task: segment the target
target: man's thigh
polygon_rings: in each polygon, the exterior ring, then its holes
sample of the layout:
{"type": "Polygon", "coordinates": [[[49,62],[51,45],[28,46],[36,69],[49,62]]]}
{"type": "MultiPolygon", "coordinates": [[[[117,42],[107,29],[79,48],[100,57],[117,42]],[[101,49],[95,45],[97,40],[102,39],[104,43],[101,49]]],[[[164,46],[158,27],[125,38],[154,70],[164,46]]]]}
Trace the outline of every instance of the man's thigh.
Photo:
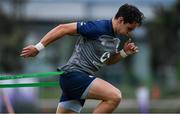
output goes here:
{"type": "Polygon", "coordinates": [[[115,87],[109,83],[99,78],[97,78],[91,83],[93,83],[90,88],[87,96],[87,99],[91,99],[104,100],[108,100],[112,98],[114,94],[115,95],[121,95],[121,94],[120,90],[115,87]]]}

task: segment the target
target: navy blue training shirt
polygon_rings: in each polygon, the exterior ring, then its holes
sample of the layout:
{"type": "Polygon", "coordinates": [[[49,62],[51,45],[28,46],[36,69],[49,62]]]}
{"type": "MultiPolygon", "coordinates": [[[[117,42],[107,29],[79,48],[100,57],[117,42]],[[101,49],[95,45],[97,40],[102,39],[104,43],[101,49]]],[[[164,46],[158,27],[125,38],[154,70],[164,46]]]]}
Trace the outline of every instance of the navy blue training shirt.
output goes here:
{"type": "Polygon", "coordinates": [[[90,74],[95,74],[95,72],[99,70],[104,64],[107,59],[111,57],[111,55],[115,54],[115,53],[119,52],[120,49],[118,48],[120,43],[120,38],[116,37],[115,36],[113,30],[112,24],[112,20],[98,20],[98,21],[78,22],[77,23],[77,31],[80,35],[80,37],[77,42],[73,53],[67,64],[60,68],[63,70],[68,72],[75,71],[79,71],[86,72],[90,74]]]}

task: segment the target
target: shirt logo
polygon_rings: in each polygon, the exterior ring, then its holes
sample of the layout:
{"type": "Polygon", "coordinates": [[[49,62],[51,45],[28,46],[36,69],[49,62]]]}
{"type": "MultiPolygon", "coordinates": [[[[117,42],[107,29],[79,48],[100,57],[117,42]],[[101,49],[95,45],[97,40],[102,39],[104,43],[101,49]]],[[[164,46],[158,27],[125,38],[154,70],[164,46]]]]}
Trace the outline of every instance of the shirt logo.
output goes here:
{"type": "Polygon", "coordinates": [[[87,24],[85,22],[81,22],[80,25],[82,26],[87,24]]]}
{"type": "Polygon", "coordinates": [[[93,78],[95,76],[89,75],[90,78],[93,78]]]}
{"type": "Polygon", "coordinates": [[[107,60],[109,57],[110,59],[110,52],[106,52],[104,53],[103,53],[100,59],[101,62],[103,62],[107,60]]]}

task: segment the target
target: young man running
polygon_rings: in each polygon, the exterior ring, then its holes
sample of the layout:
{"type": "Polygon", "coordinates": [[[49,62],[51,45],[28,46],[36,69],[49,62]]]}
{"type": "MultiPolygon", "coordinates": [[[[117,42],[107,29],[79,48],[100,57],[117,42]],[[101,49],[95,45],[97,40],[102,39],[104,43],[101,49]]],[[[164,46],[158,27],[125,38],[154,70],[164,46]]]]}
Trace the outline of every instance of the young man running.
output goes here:
{"type": "Polygon", "coordinates": [[[127,35],[142,23],[143,17],[143,13],[138,10],[135,6],[124,4],[119,9],[117,13],[113,19],[105,20],[92,21],[82,22],[76,22],[64,24],[61,24],[53,29],[44,36],[38,44],[34,45],[30,45],[22,49],[21,56],[26,58],[36,56],[43,48],[47,46],[51,43],[61,38],[66,35],[78,35],[80,36],[75,46],[74,52],[68,62],[63,66],[59,70],[65,71],[64,75],[60,76],[59,83],[60,81],[60,86],[63,92],[56,113],[76,113],[80,112],[83,106],[86,99],[95,99],[103,101],[94,109],[93,113],[112,113],[116,108],[120,102],[122,98],[121,92],[115,87],[109,83],[101,79],[96,77],[95,74],[101,67],[106,64],[108,65],[116,63],[127,56],[138,52],[138,48],[130,39],[124,44],[123,49],[119,49],[120,39],[121,35],[127,35]]]}

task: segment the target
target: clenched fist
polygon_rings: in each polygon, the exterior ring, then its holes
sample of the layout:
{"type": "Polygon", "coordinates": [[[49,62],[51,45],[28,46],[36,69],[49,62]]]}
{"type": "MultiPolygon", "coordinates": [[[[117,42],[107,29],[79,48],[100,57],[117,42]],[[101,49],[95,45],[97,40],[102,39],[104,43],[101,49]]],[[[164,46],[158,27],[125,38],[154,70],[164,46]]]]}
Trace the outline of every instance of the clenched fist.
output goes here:
{"type": "Polygon", "coordinates": [[[138,48],[134,43],[133,41],[132,43],[130,38],[126,43],[125,43],[123,48],[126,54],[129,55],[139,52],[138,48]]]}
{"type": "Polygon", "coordinates": [[[30,45],[24,48],[23,49],[20,55],[21,56],[25,58],[30,57],[35,57],[39,52],[35,47],[34,45],[30,45]]]}

